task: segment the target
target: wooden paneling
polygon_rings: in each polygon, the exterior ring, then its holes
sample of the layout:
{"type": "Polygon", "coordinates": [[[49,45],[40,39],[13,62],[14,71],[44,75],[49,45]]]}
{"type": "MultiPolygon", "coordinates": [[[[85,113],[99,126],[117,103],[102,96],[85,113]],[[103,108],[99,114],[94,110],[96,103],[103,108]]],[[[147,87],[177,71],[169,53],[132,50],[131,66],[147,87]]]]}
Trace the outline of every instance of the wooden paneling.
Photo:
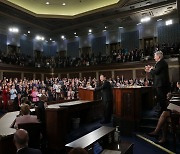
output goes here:
{"type": "Polygon", "coordinates": [[[115,79],[118,75],[121,79],[122,75],[124,79],[132,79],[133,78],[133,74],[132,70],[123,70],[121,71],[115,71],[114,74],[115,79]]]}
{"type": "Polygon", "coordinates": [[[146,75],[146,73],[143,69],[140,69],[136,70],[136,78],[138,79],[147,77],[145,76],[148,75],[148,72],[146,75]]]}
{"type": "Polygon", "coordinates": [[[52,74],[44,74],[44,78],[52,78],[53,77],[52,74]]]}
{"type": "Polygon", "coordinates": [[[29,80],[32,80],[33,78],[33,73],[24,73],[24,77],[29,80]]]}
{"type": "Polygon", "coordinates": [[[36,74],[36,78],[37,80],[41,80],[42,79],[41,74],[36,74]]]}
{"type": "Polygon", "coordinates": [[[170,81],[171,81],[175,82],[180,81],[180,68],[169,68],[169,73],[170,81]]]}
{"type": "Polygon", "coordinates": [[[21,73],[19,72],[3,72],[3,77],[5,77],[9,79],[10,78],[14,79],[15,78],[21,78],[21,73]]]}
{"type": "Polygon", "coordinates": [[[66,78],[67,78],[67,74],[61,74],[61,79],[66,78]]]}
{"type": "Polygon", "coordinates": [[[93,80],[93,78],[96,78],[96,72],[82,72],[82,77],[86,77],[88,79],[90,76],[93,80]]]}
{"type": "Polygon", "coordinates": [[[70,73],[69,76],[71,78],[79,78],[79,73],[70,73]]]}
{"type": "Polygon", "coordinates": [[[101,71],[100,70],[99,75],[103,74],[106,78],[112,78],[112,72],[110,71],[101,71]]]}

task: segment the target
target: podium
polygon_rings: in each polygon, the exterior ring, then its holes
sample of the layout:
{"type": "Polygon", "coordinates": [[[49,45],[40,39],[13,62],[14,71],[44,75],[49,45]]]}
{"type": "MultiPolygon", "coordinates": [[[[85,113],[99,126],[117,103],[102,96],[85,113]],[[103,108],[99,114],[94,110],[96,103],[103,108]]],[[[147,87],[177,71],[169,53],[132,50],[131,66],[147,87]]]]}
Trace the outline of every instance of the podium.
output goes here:
{"type": "Polygon", "coordinates": [[[113,120],[114,125],[119,125],[121,130],[128,134],[137,128],[138,125],[142,117],[142,111],[145,110],[152,108],[153,104],[152,89],[151,87],[127,87],[125,88],[113,88],[113,96],[114,108],[113,112],[114,116],[114,122],[113,120]]]}
{"type": "Polygon", "coordinates": [[[82,100],[87,100],[91,101],[98,100],[100,98],[97,91],[94,91],[94,89],[90,89],[80,88],[78,89],[79,95],[79,99],[82,100]]]}

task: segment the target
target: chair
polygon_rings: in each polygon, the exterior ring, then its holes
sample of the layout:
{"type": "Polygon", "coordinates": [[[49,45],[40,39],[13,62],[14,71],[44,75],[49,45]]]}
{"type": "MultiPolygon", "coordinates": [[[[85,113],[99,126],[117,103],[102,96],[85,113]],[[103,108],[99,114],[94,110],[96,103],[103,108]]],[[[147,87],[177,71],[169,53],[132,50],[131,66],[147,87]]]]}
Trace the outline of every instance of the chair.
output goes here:
{"type": "MultiPolygon", "coordinates": [[[[171,132],[173,136],[174,148],[176,151],[176,146],[177,142],[176,138],[178,137],[180,130],[180,122],[179,124],[180,120],[180,114],[174,113],[172,112],[170,113],[171,121],[169,124],[170,132],[171,132]]],[[[180,102],[178,101],[174,103],[177,105],[180,105],[180,102]]]]}
{"type": "Polygon", "coordinates": [[[41,127],[41,123],[25,123],[21,124],[18,124],[18,128],[20,129],[24,129],[28,132],[29,136],[29,142],[28,144],[30,148],[34,148],[39,149],[40,147],[40,143],[41,127]]]}

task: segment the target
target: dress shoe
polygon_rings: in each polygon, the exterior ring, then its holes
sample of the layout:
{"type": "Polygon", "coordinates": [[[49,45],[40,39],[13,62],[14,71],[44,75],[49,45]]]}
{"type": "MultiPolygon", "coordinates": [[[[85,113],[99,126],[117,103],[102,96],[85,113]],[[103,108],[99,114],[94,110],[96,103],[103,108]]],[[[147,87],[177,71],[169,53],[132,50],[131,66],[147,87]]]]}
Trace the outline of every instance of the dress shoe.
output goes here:
{"type": "Polygon", "coordinates": [[[161,140],[156,143],[163,146],[166,145],[168,143],[167,140],[163,141],[161,140]]]}
{"type": "Polygon", "coordinates": [[[151,137],[153,137],[157,139],[159,138],[159,135],[158,134],[154,134],[153,132],[146,134],[151,137]]]}

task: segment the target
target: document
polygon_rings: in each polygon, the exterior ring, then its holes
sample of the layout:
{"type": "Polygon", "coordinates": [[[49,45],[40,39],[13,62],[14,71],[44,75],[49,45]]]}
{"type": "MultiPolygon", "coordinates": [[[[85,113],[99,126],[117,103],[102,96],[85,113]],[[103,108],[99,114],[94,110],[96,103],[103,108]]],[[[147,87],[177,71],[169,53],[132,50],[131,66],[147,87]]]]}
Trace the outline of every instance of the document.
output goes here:
{"type": "Polygon", "coordinates": [[[170,103],[167,108],[168,109],[173,111],[174,110],[180,113],[180,106],[176,105],[172,103],[170,103]]]}

